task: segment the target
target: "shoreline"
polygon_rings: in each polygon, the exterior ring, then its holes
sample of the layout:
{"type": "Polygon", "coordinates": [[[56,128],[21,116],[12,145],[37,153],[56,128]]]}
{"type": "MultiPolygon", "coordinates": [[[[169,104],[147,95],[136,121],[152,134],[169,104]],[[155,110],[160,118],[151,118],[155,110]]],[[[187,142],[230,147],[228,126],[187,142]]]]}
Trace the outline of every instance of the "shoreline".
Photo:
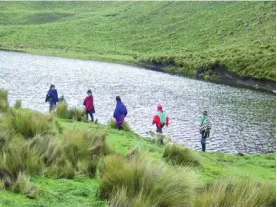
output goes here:
{"type": "Polygon", "coordinates": [[[96,61],[117,64],[121,64],[145,69],[177,76],[179,77],[183,77],[212,83],[229,86],[237,88],[243,88],[261,92],[269,93],[276,96],[276,81],[268,80],[261,80],[257,78],[251,77],[242,77],[235,74],[224,69],[216,68],[212,71],[219,73],[219,78],[215,80],[206,80],[201,78],[197,78],[197,75],[193,76],[187,76],[181,75],[177,73],[173,73],[165,69],[165,67],[163,66],[153,64],[137,63],[133,57],[129,56],[118,55],[100,54],[77,53],[75,52],[71,53],[67,53],[67,51],[61,51],[53,49],[47,49],[43,51],[38,49],[18,48],[1,48],[0,46],[0,51],[15,52],[37,55],[68,58],[83,60],[96,61]]]}

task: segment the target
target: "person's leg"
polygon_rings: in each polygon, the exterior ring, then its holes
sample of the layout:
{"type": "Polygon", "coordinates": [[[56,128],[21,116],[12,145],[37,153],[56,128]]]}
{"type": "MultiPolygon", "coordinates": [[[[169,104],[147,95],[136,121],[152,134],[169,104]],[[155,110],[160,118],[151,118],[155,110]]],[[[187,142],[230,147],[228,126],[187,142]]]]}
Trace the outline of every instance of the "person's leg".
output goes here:
{"type": "Polygon", "coordinates": [[[55,104],[52,102],[48,103],[50,104],[49,108],[49,112],[50,112],[55,109],[55,104]]]}
{"type": "Polygon", "coordinates": [[[86,111],[87,120],[89,121],[89,113],[90,112],[86,111]]]}
{"type": "Polygon", "coordinates": [[[201,139],[202,151],[205,152],[206,148],[206,142],[205,133],[202,133],[201,135],[201,139]]]}
{"type": "Polygon", "coordinates": [[[157,126],[156,132],[161,133],[162,133],[162,128],[158,127],[157,126]]]}
{"type": "Polygon", "coordinates": [[[91,110],[89,113],[89,114],[91,118],[92,123],[94,120],[93,114],[91,110]]]}

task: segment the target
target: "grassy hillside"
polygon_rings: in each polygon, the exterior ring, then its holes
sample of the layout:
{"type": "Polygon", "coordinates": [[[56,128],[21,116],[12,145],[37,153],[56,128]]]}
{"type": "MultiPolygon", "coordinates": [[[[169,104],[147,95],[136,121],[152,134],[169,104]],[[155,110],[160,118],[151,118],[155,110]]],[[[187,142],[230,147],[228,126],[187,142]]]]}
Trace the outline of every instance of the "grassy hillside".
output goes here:
{"type": "Polygon", "coordinates": [[[169,72],[194,77],[196,68],[208,68],[214,65],[222,64],[230,71],[242,76],[249,76],[261,79],[275,80],[275,30],[276,26],[275,19],[275,2],[0,2],[0,48],[23,50],[36,53],[91,59],[99,59],[126,62],[164,65],[169,72]]]}
{"type": "Polygon", "coordinates": [[[55,114],[48,115],[26,109],[22,109],[18,103],[16,107],[9,107],[6,91],[0,89],[0,206],[10,207],[21,206],[42,206],[47,207],[62,206],[66,207],[85,206],[104,207],[108,206],[135,207],[151,207],[158,206],[173,207],[240,206],[244,207],[265,206],[272,207],[276,205],[276,191],[275,187],[276,173],[276,154],[258,155],[243,155],[216,153],[201,153],[170,143],[164,146],[130,132],[115,130],[99,124],[80,122],[69,119],[58,119],[55,114]]]}

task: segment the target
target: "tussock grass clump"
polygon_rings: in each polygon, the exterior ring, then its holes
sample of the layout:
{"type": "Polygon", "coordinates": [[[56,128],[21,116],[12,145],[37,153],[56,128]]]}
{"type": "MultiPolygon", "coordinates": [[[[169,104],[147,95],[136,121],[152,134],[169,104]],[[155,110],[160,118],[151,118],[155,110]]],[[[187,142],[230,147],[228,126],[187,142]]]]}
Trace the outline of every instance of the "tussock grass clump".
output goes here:
{"type": "MultiPolygon", "coordinates": [[[[95,177],[97,169],[98,163],[99,158],[106,155],[110,153],[110,149],[106,141],[106,134],[95,134],[85,131],[79,130],[77,131],[71,131],[65,134],[64,138],[58,148],[52,147],[53,149],[51,150],[52,154],[49,153],[49,149],[46,151],[50,158],[50,165],[47,169],[46,176],[61,178],[65,178],[72,179],[77,174],[89,175],[91,177],[95,177]]],[[[48,162],[49,158],[45,157],[48,162]]]]}
{"type": "Polygon", "coordinates": [[[54,118],[53,116],[44,114],[37,112],[33,111],[17,110],[16,111],[12,111],[8,116],[8,124],[10,129],[22,135],[26,138],[30,138],[33,137],[38,134],[55,134],[57,131],[54,118]]]}
{"type": "Polygon", "coordinates": [[[21,108],[22,104],[22,101],[20,100],[16,100],[15,105],[14,103],[14,108],[17,109],[21,108]]]}
{"type": "Polygon", "coordinates": [[[13,135],[12,134],[9,130],[4,128],[0,128],[0,151],[1,153],[3,149],[4,150],[10,142],[12,138],[13,135]]]}
{"type": "Polygon", "coordinates": [[[44,161],[46,165],[47,166],[51,165],[57,158],[61,156],[62,152],[62,150],[60,142],[57,138],[47,135],[46,136],[38,135],[33,138],[29,140],[28,141],[27,146],[27,150],[31,150],[30,149],[34,150],[40,154],[43,158],[44,161]]]}
{"type": "Polygon", "coordinates": [[[81,121],[84,120],[84,116],[86,119],[86,114],[84,109],[82,109],[72,108],[68,110],[69,118],[77,121],[81,121]]]}
{"type": "Polygon", "coordinates": [[[17,177],[15,184],[12,187],[12,191],[16,192],[20,192],[24,193],[27,197],[35,199],[38,199],[39,197],[39,190],[38,186],[30,182],[30,177],[25,175],[25,174],[20,172],[17,177]]]}
{"type": "Polygon", "coordinates": [[[67,103],[61,103],[59,104],[58,105],[56,111],[57,116],[60,118],[69,119],[73,119],[73,120],[86,122],[87,121],[87,117],[84,109],[80,109],[74,108],[68,109],[68,107],[67,103]]]}
{"type": "Polygon", "coordinates": [[[185,168],[180,168],[174,170],[154,163],[141,154],[137,154],[130,159],[126,159],[119,155],[113,155],[107,156],[104,160],[102,171],[101,183],[99,187],[99,197],[103,199],[108,199],[112,207],[113,206],[127,207],[132,206],[137,207],[141,206],[148,207],[156,206],[171,207],[185,206],[189,204],[193,191],[195,178],[195,174],[185,168]]]}
{"type": "Polygon", "coordinates": [[[56,113],[59,118],[65,118],[65,119],[69,118],[68,111],[68,107],[67,103],[63,102],[65,103],[59,103],[56,109],[56,113]]]}
{"type": "MultiPolygon", "coordinates": [[[[110,119],[112,120],[108,121],[107,126],[112,129],[118,129],[116,122],[116,120],[114,119],[110,119]]],[[[125,120],[123,124],[122,125],[122,126],[124,130],[124,131],[128,132],[132,132],[133,131],[130,126],[125,120]]]]}
{"type": "Polygon", "coordinates": [[[76,168],[77,162],[79,160],[91,158],[101,157],[101,156],[109,154],[109,148],[106,141],[106,135],[105,133],[101,134],[94,134],[87,131],[83,131],[79,130],[80,131],[72,131],[66,134],[65,133],[64,139],[62,144],[63,146],[63,150],[66,156],[72,163],[76,168]]]}
{"type": "Polygon", "coordinates": [[[209,184],[202,188],[199,193],[195,196],[192,207],[204,207],[208,206],[219,207],[234,207],[232,206],[251,207],[256,206],[271,207],[276,206],[276,189],[274,184],[266,182],[262,183],[254,181],[247,177],[231,177],[223,179],[219,179],[215,181],[211,184],[209,184]]]}
{"type": "Polygon", "coordinates": [[[200,162],[199,155],[194,151],[184,147],[174,144],[168,144],[165,149],[162,157],[166,159],[166,161],[173,163],[171,164],[184,165],[195,166],[199,166],[201,165],[200,162]]]}
{"type": "Polygon", "coordinates": [[[0,89],[0,112],[7,112],[9,108],[8,97],[8,91],[4,89],[0,89]]]}

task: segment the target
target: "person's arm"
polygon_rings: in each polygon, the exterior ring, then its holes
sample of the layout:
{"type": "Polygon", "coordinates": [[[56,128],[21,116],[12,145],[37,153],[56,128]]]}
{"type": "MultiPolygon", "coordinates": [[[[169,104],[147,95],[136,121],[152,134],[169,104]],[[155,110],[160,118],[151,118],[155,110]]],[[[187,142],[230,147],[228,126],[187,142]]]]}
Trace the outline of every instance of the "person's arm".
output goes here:
{"type": "Polygon", "coordinates": [[[85,98],[83,103],[84,107],[86,104],[87,98],[85,98]]]}
{"type": "Polygon", "coordinates": [[[154,124],[152,125],[156,124],[156,114],[153,118],[152,124],[154,124]]]}

